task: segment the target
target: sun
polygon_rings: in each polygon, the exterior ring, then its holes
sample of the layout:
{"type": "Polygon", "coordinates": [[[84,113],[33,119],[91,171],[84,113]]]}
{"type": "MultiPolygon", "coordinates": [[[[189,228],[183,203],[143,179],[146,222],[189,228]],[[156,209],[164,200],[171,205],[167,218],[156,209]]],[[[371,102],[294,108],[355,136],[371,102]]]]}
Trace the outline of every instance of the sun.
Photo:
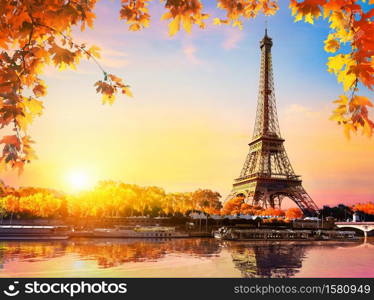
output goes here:
{"type": "Polygon", "coordinates": [[[69,173],[67,177],[68,182],[71,189],[77,191],[84,190],[90,188],[92,184],[92,182],[88,173],[80,170],[76,170],[69,173]]]}

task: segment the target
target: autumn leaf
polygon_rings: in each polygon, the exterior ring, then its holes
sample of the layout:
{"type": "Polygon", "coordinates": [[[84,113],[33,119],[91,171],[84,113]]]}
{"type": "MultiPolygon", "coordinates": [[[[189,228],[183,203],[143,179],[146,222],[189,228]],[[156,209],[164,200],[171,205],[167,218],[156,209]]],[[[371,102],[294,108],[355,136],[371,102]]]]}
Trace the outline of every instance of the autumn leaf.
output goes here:
{"type": "Polygon", "coordinates": [[[102,57],[100,55],[100,48],[97,46],[94,45],[90,47],[88,51],[91,55],[97,58],[98,58],[102,57]]]}
{"type": "Polygon", "coordinates": [[[55,42],[49,50],[49,52],[55,65],[59,67],[61,71],[62,70],[66,68],[66,66],[72,66],[74,65],[75,57],[75,53],[65,48],[59,47],[55,42]]]}
{"type": "Polygon", "coordinates": [[[355,96],[353,99],[353,101],[357,103],[357,105],[373,107],[373,103],[366,97],[362,96],[355,96]]]}
{"type": "Polygon", "coordinates": [[[175,17],[169,24],[169,35],[172,36],[176,34],[180,29],[180,17],[179,15],[175,17]]]}
{"type": "Polygon", "coordinates": [[[351,136],[350,133],[352,130],[353,132],[356,131],[355,127],[351,124],[349,123],[347,123],[343,125],[344,129],[344,133],[347,139],[350,139],[351,136]]]}
{"type": "Polygon", "coordinates": [[[327,1],[323,0],[306,0],[299,2],[295,0],[291,0],[290,3],[289,7],[290,7],[292,11],[292,15],[296,16],[295,17],[295,22],[301,21],[304,17],[305,22],[312,24],[314,23],[314,19],[318,18],[322,15],[321,10],[321,5],[325,3],[327,1]]]}
{"type": "Polygon", "coordinates": [[[26,107],[32,115],[41,115],[43,110],[43,105],[42,101],[37,100],[32,98],[28,98],[28,100],[25,100],[24,103],[26,107]]]}
{"type": "Polygon", "coordinates": [[[372,136],[374,128],[374,123],[369,119],[367,107],[373,107],[372,103],[367,97],[363,96],[355,95],[350,99],[345,95],[341,95],[339,99],[334,101],[338,106],[334,111],[330,119],[331,120],[336,121],[343,126],[345,136],[349,139],[351,136],[351,132],[355,133],[359,131],[368,137],[372,136]]]}
{"type": "Polygon", "coordinates": [[[221,20],[218,18],[214,18],[213,20],[213,24],[216,25],[221,25],[221,20]]]}
{"type": "Polygon", "coordinates": [[[184,30],[188,33],[191,33],[192,26],[192,22],[191,17],[187,16],[182,16],[182,22],[184,30]]]}
{"type": "Polygon", "coordinates": [[[333,57],[329,57],[327,64],[328,68],[328,71],[337,75],[337,80],[343,84],[344,91],[350,90],[355,82],[357,78],[353,71],[352,70],[355,66],[355,62],[353,58],[349,54],[343,55],[345,54],[340,54],[333,57]]]}
{"type": "Polygon", "coordinates": [[[136,31],[140,30],[149,26],[150,21],[150,17],[148,8],[148,4],[149,0],[138,0],[134,2],[127,0],[121,0],[120,19],[126,20],[129,25],[129,31],[136,31]]]}
{"type": "Polygon", "coordinates": [[[334,72],[332,73],[338,74],[341,70],[346,64],[347,60],[347,55],[340,54],[333,57],[329,57],[327,63],[329,73],[330,72],[334,72]]]}
{"type": "Polygon", "coordinates": [[[20,142],[19,138],[15,135],[7,135],[0,139],[0,144],[8,144],[13,145],[17,148],[21,147],[20,146],[20,142]]]}
{"type": "Polygon", "coordinates": [[[139,31],[141,29],[141,25],[140,25],[136,23],[133,24],[132,23],[129,27],[129,30],[132,31],[139,31]]]}
{"type": "Polygon", "coordinates": [[[17,125],[19,126],[20,130],[26,131],[28,127],[32,122],[33,120],[33,116],[29,114],[24,114],[26,115],[18,115],[15,120],[16,120],[17,125]]]}
{"type": "Polygon", "coordinates": [[[104,81],[99,81],[95,83],[97,93],[101,93],[103,96],[103,103],[106,103],[110,98],[111,100],[113,96],[115,91],[114,90],[113,86],[112,86],[108,83],[104,81]]]}
{"type": "Polygon", "coordinates": [[[129,97],[133,97],[133,95],[129,86],[123,86],[121,92],[122,90],[122,94],[124,94],[128,96],[129,97]]]}
{"type": "Polygon", "coordinates": [[[241,31],[243,29],[243,25],[241,21],[237,20],[235,21],[234,21],[232,25],[234,26],[232,27],[238,27],[241,31]]]}
{"type": "Polygon", "coordinates": [[[367,136],[367,137],[371,137],[373,134],[373,124],[369,122],[371,121],[366,119],[365,118],[363,128],[362,130],[363,134],[367,136]]]}
{"type": "Polygon", "coordinates": [[[334,35],[330,34],[327,39],[324,43],[325,43],[325,47],[324,48],[326,52],[334,53],[339,50],[340,46],[340,44],[337,39],[336,39],[334,35]]]}
{"type": "Polygon", "coordinates": [[[347,96],[345,95],[340,95],[338,100],[333,101],[333,103],[337,103],[341,105],[347,105],[349,100],[347,96]]]}
{"type": "Polygon", "coordinates": [[[107,104],[112,105],[114,103],[115,99],[115,98],[114,94],[105,94],[105,92],[102,96],[102,102],[103,104],[107,104]]]}
{"type": "Polygon", "coordinates": [[[125,84],[124,84],[122,79],[112,74],[108,74],[106,73],[103,82],[102,80],[95,83],[97,93],[101,93],[102,95],[102,100],[103,104],[113,104],[115,100],[115,94],[120,92],[132,98],[132,94],[129,86],[125,84]]]}
{"type": "Polygon", "coordinates": [[[40,81],[33,89],[33,92],[36,97],[41,97],[46,95],[46,88],[45,84],[40,81]]]}
{"type": "Polygon", "coordinates": [[[167,12],[162,15],[161,20],[168,20],[172,18],[173,18],[173,16],[171,12],[167,12]]]}

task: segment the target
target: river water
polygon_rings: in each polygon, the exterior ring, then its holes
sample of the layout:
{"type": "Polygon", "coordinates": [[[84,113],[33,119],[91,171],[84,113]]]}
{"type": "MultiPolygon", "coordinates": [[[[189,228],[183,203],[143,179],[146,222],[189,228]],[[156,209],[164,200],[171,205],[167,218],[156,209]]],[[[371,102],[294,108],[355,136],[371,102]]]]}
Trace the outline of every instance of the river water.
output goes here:
{"type": "Polygon", "coordinates": [[[278,242],[252,241],[241,242],[235,241],[223,241],[205,238],[159,240],[151,239],[73,239],[65,241],[0,241],[0,277],[7,277],[374,277],[374,238],[369,238],[366,242],[362,240],[355,242],[336,242],[332,241],[314,242],[282,241],[278,242]]]}

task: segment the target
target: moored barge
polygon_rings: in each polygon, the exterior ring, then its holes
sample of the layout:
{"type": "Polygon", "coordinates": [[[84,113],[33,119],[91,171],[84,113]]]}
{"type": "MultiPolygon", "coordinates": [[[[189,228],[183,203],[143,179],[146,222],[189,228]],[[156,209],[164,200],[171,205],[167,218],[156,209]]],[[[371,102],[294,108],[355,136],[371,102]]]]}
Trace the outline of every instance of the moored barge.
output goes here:
{"type": "Polygon", "coordinates": [[[214,237],[219,239],[234,240],[356,240],[357,238],[354,231],[328,230],[294,230],[288,229],[284,230],[268,229],[242,229],[226,227],[222,227],[214,232],[214,237]]]}
{"type": "Polygon", "coordinates": [[[124,226],[117,226],[114,228],[98,228],[93,230],[93,237],[102,237],[107,238],[111,237],[118,238],[180,238],[189,237],[188,233],[181,232],[175,230],[175,227],[148,226],[141,227],[141,226],[132,227],[124,226]]]}
{"type": "Polygon", "coordinates": [[[69,238],[71,230],[68,226],[52,226],[30,225],[0,225],[0,240],[65,240],[69,238]]]}

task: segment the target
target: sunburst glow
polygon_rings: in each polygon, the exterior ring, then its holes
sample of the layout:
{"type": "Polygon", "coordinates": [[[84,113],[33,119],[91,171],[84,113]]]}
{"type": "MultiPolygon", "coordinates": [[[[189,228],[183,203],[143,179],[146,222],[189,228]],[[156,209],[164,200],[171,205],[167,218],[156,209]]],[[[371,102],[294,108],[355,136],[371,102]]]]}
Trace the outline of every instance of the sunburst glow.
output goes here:
{"type": "Polygon", "coordinates": [[[70,172],[67,177],[70,188],[75,191],[87,189],[91,187],[92,185],[92,181],[89,176],[88,173],[80,170],[77,170],[70,172]]]}

